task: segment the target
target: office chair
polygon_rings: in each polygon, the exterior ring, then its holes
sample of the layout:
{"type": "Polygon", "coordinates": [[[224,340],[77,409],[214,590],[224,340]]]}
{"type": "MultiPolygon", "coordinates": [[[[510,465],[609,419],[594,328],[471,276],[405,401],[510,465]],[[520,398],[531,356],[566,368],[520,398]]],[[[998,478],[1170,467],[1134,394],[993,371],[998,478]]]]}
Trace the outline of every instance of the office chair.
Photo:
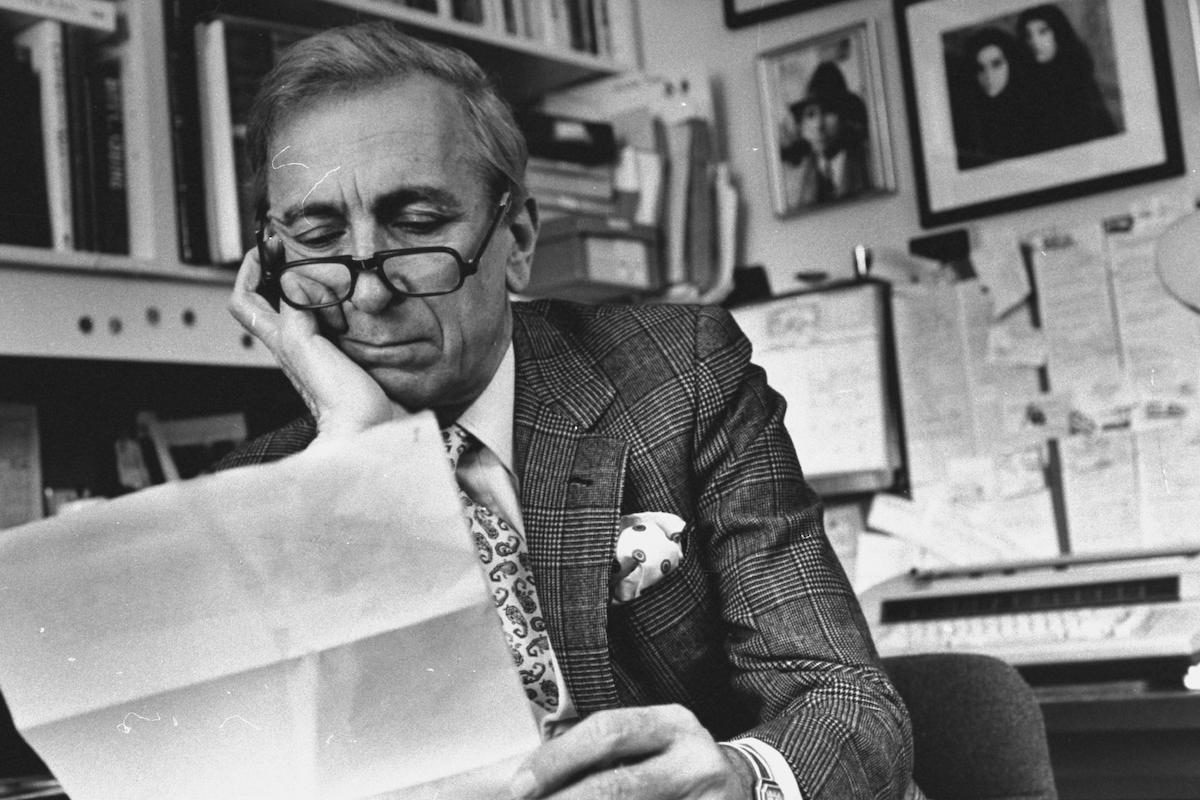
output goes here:
{"type": "Polygon", "coordinates": [[[961,653],[934,653],[884,658],[883,665],[908,708],[912,723],[914,742],[914,781],[930,800],[1057,800],[1042,712],[1030,687],[1012,666],[996,657],[961,653]]]}

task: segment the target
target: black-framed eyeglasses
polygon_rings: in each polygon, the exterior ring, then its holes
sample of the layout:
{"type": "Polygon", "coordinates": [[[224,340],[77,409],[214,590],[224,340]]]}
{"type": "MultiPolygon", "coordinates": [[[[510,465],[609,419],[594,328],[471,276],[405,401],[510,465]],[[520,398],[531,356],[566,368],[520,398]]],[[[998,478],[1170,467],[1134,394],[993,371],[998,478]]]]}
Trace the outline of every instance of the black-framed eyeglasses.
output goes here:
{"type": "Polygon", "coordinates": [[[373,271],[394,295],[421,297],[449,294],[461,288],[467,277],[477,272],[480,260],[511,203],[511,194],[506,192],[498,203],[493,218],[471,257],[465,260],[457,249],[447,246],[425,246],[379,251],[365,259],[347,255],[326,256],[280,263],[282,249],[268,244],[262,225],[257,232],[257,243],[265,281],[276,286],[283,301],[295,308],[305,310],[318,309],[338,305],[352,297],[359,274],[373,271]]]}

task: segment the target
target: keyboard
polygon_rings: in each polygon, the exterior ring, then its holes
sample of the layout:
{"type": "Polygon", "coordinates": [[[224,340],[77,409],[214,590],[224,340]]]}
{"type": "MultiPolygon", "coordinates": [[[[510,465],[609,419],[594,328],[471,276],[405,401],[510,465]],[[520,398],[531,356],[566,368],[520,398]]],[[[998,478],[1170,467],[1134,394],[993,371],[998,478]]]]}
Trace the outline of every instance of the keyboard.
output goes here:
{"type": "Polygon", "coordinates": [[[926,573],[913,572],[895,577],[864,592],[861,602],[881,657],[931,652],[976,652],[997,656],[1017,666],[1076,665],[1082,674],[1090,663],[1177,661],[1184,669],[1200,660],[1200,550],[1179,555],[1049,560],[1022,564],[989,565],[926,573]]]}

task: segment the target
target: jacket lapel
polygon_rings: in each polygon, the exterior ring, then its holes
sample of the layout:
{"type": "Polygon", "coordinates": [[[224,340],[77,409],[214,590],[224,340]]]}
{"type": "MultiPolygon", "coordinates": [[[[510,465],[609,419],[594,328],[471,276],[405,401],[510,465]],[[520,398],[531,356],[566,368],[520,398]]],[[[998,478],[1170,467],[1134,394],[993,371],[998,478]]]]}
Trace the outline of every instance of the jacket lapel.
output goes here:
{"type": "Polygon", "coordinates": [[[611,403],[616,392],[601,372],[584,359],[567,335],[544,319],[517,306],[514,334],[517,373],[514,430],[515,456],[525,528],[543,611],[557,658],[578,710],[584,714],[619,704],[607,638],[608,574],[620,512],[627,446],[623,439],[592,433],[595,423],[611,403]]]}

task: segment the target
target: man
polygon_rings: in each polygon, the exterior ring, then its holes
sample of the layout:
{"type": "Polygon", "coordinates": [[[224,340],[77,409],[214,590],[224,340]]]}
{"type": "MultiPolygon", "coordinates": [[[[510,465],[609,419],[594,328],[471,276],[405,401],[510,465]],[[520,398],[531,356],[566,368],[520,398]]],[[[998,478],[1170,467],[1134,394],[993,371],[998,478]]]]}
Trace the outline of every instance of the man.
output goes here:
{"type": "Polygon", "coordinates": [[[808,206],[856,196],[872,188],[869,169],[867,112],[864,101],[849,89],[841,70],[835,62],[825,61],[817,66],[806,88],[806,96],[789,107],[799,138],[781,149],[781,157],[786,165],[787,197],[793,206],[808,206]]]}
{"type": "Polygon", "coordinates": [[[782,423],[783,403],[749,361],[749,344],[721,310],[684,307],[586,307],[554,302],[509,303],[529,279],[538,226],[536,202],[523,191],[524,143],[510,113],[474,63],[461,54],[412,40],[388,26],[368,24],[322,33],[292,48],[264,83],[251,123],[250,142],[264,213],[262,247],[246,256],[230,304],[235,317],[271,349],[313,413],[235,452],[221,467],[267,461],[423,409],[433,409],[442,425],[461,424],[481,446],[461,448],[458,476],[473,496],[519,533],[517,558],[537,590],[521,597],[549,635],[548,679],[526,682],[547,738],[512,779],[514,797],[768,797],[778,783],[794,797],[899,797],[907,784],[912,750],[906,713],[877,664],[859,608],[822,531],[819,501],[804,482],[782,423]],[[670,514],[687,525],[670,533],[682,551],[658,584],[634,598],[611,595],[609,572],[622,519],[666,519],[670,514]],[[270,274],[264,294],[283,293],[278,310],[259,292],[263,258],[270,274]]]}

